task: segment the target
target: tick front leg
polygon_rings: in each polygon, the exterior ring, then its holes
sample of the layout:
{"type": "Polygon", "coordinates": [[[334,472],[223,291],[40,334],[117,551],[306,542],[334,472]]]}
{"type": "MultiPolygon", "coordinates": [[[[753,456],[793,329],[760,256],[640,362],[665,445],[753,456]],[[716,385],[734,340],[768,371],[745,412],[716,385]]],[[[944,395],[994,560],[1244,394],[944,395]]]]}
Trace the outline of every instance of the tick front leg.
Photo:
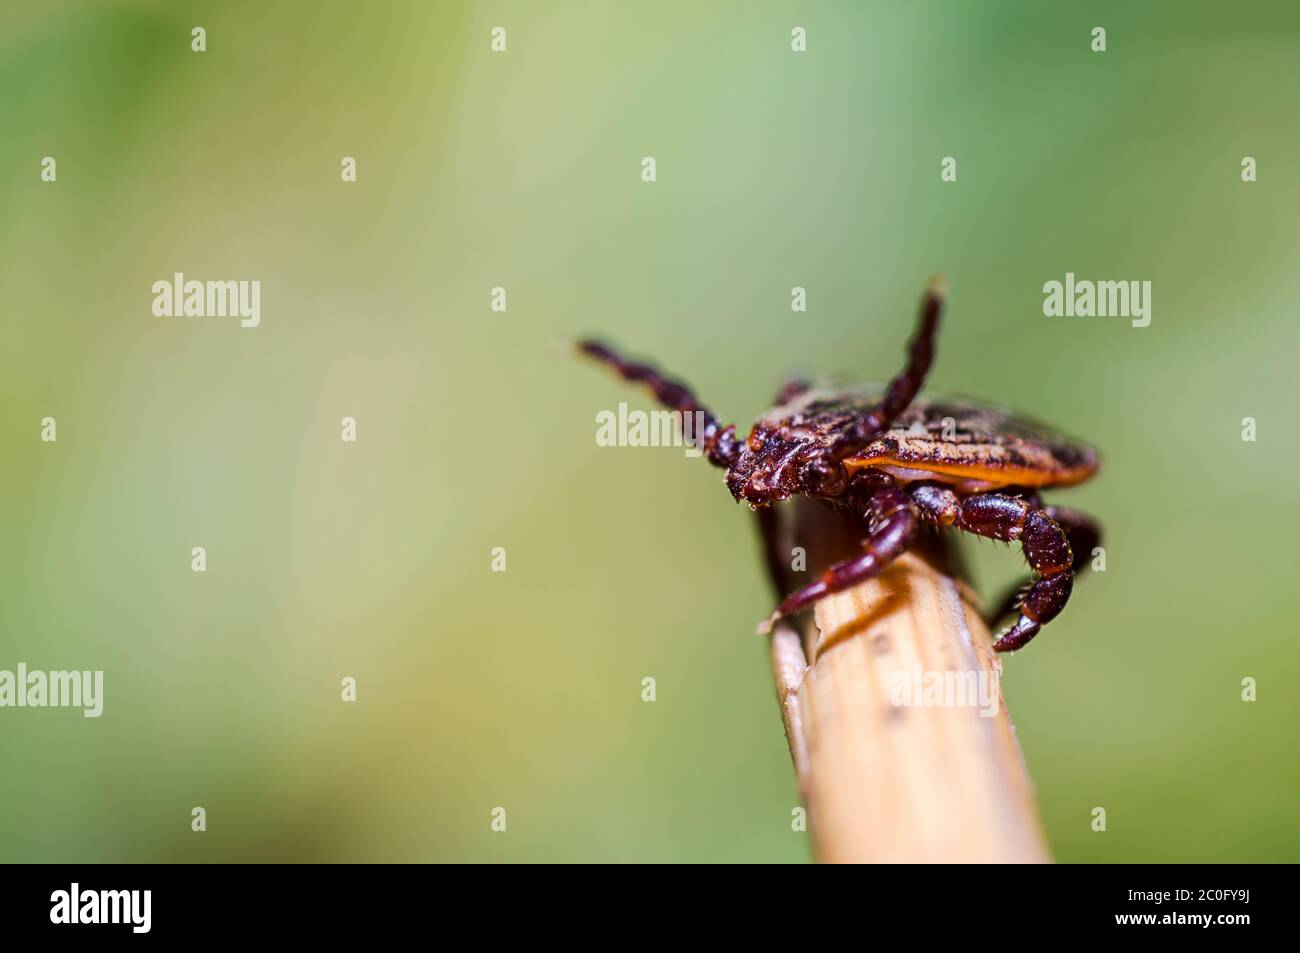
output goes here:
{"type": "Polygon", "coordinates": [[[1013,651],[1022,647],[1035,637],[1043,626],[1056,617],[1067,603],[1072,590],[1075,558],[1065,529],[1046,509],[1019,497],[996,493],[980,494],[960,498],[949,489],[922,485],[912,492],[912,497],[920,517],[941,526],[953,526],[986,538],[1020,542],[1027,560],[1038,576],[1020,603],[1017,621],[998,636],[993,649],[998,652],[1013,651]]]}
{"type": "Polygon", "coordinates": [[[913,400],[920,391],[934,358],[937,330],[947,290],[942,280],[936,277],[931,282],[923,296],[916,330],[908,345],[906,365],[891,381],[877,405],[857,419],[853,425],[836,438],[832,449],[835,460],[843,461],[874,441],[913,400]]]}
{"type": "Polygon", "coordinates": [[[869,503],[874,528],[868,539],[864,541],[863,555],[834,564],[826,570],[818,581],[793,593],[783,600],[771,616],[759,625],[759,633],[769,633],[776,620],[802,610],[828,595],[842,591],[877,575],[895,559],[909,548],[915,537],[918,521],[916,512],[908,495],[899,488],[884,488],[874,492],[869,503]]]}
{"type": "Polygon", "coordinates": [[[606,365],[625,380],[644,383],[661,404],[683,415],[696,415],[698,423],[692,435],[710,462],[725,469],[735,462],[740,450],[734,431],[734,425],[723,427],[712,412],[698,401],[694,393],[684,384],[668,377],[651,365],[626,359],[609,346],[593,338],[575,342],[579,352],[606,365]]]}

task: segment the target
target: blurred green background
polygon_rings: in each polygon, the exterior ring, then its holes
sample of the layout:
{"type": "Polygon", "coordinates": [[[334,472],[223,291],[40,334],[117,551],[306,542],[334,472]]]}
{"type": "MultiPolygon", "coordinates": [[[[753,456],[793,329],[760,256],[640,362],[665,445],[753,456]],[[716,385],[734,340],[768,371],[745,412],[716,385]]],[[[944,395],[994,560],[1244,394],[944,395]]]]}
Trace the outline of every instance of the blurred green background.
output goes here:
{"type": "MultiPolygon", "coordinates": [[[[1081,582],[1067,614],[1006,667],[1004,685],[1060,861],[1300,860],[1297,808],[1300,643],[1288,594],[1298,520],[1296,413],[1300,9],[1293,4],[786,3],[24,2],[0,10],[0,491],[0,666],[105,670],[105,713],[0,709],[0,855],[6,860],[397,860],[802,861],[808,836],[790,831],[796,795],[764,646],[752,626],[771,607],[748,512],[732,503],[715,470],[672,449],[598,449],[594,413],[646,399],[556,348],[565,336],[597,330],[690,380],[722,417],[747,425],[793,368],[877,379],[895,371],[926,277],[946,274],[952,302],[931,386],[1011,403],[1096,443],[1105,457],[1101,479],[1055,498],[1095,513],[1107,526],[1107,571],[1081,582]],[[151,284],[173,274],[262,281],[262,325],[153,317],[151,284]],[[1043,317],[1041,285],[1065,275],[1153,281],[1153,323],[1043,317]],[[58,418],[58,443],[39,441],[42,417],[58,418]],[[340,182],[341,157],[357,157],[358,182],[340,182]],[[190,572],[190,549],[207,547],[208,572],[190,572]],[[791,312],[791,287],[808,288],[808,312],[791,312]],[[358,702],[339,701],[342,677],[358,679],[358,702]],[[341,417],[358,419],[358,442],[340,441],[341,417]],[[1257,158],[1259,181],[1241,182],[1241,157],[1257,158]],[[489,51],[492,27],[507,28],[507,53],[489,51]],[[958,181],[940,182],[939,160],[957,158],[958,181]],[[207,53],[190,52],[191,27],[207,29],[207,53]],[[41,157],[57,158],[57,183],[40,181],[41,157]],[[208,832],[189,831],[194,805],[207,808],[208,832]],[[489,309],[492,287],[508,289],[508,312],[489,309]],[[792,27],[807,28],[807,53],[790,51],[792,27]],[[657,183],[639,180],[645,155],[657,158],[657,183]],[[1108,29],[1108,52],[1089,50],[1096,25],[1108,29]],[[1241,441],[1244,416],[1258,419],[1258,442],[1241,441]],[[1106,833],[1089,829],[1094,806],[1108,810],[1106,833]],[[508,571],[489,571],[495,546],[506,547],[508,571]],[[1246,676],[1258,678],[1258,702],[1240,700],[1246,676]],[[489,829],[495,806],[507,808],[507,832],[489,829]],[[645,676],[657,679],[657,702],[640,700],[645,676]]],[[[1016,553],[969,543],[982,592],[1022,574],[1016,553]]]]}

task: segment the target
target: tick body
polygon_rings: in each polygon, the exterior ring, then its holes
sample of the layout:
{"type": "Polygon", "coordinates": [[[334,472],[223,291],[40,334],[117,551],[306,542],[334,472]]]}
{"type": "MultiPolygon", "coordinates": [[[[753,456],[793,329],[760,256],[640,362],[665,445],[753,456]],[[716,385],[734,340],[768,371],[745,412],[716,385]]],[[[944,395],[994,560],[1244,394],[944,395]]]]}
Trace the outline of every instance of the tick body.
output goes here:
{"type": "MultiPolygon", "coordinates": [[[[918,396],[933,360],[944,291],[935,281],[923,296],[917,329],[909,345],[905,367],[884,387],[828,388],[794,380],[780,389],[775,407],[761,417],[743,442],[736,437],[734,425],[722,426],[685,385],[669,379],[647,364],[627,361],[601,342],[581,341],[579,350],[607,364],[626,379],[643,383],[671,410],[702,415],[697,439],[708,461],[726,470],[725,483],[735,499],[762,513],[796,495],[812,497],[864,525],[861,554],[832,566],[816,581],[787,595],[759,628],[766,632],[777,619],[804,610],[821,598],[872,578],[908,549],[923,523],[1019,544],[1034,575],[1027,589],[1018,588],[990,612],[990,624],[1015,616],[993,645],[999,652],[1020,649],[1065,608],[1076,573],[1086,566],[1101,538],[1098,526],[1082,513],[1042,503],[1039,490],[1082,483],[1098,470],[1096,451],[1004,409],[967,400],[924,400],[918,396]]],[[[759,522],[771,548],[774,520],[765,517],[759,522]]]]}

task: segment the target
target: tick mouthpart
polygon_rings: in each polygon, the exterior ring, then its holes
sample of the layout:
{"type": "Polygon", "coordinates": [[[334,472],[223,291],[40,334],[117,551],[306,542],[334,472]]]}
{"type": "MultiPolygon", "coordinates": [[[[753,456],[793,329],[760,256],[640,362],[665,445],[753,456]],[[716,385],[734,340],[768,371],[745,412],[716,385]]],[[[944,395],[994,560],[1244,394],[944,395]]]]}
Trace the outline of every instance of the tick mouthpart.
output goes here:
{"type": "Polygon", "coordinates": [[[816,495],[827,496],[837,496],[843,493],[848,479],[845,467],[829,452],[821,452],[806,461],[802,470],[802,479],[810,492],[816,495]]]}
{"type": "Polygon", "coordinates": [[[754,474],[745,479],[734,486],[729,486],[733,496],[737,501],[749,504],[751,508],[755,509],[784,501],[791,495],[788,491],[783,490],[779,484],[770,483],[762,474],[754,474]]]}
{"type": "Polygon", "coordinates": [[[849,473],[825,448],[803,440],[775,439],[757,439],[752,434],[749,440],[741,444],[737,460],[728,473],[727,486],[736,500],[747,502],[754,508],[779,503],[799,494],[832,497],[840,495],[848,484],[849,473]]]}
{"type": "Polygon", "coordinates": [[[727,474],[727,487],[737,501],[748,503],[753,509],[781,502],[789,498],[799,489],[794,478],[796,462],[788,455],[780,457],[761,457],[755,454],[746,446],[742,446],[737,462],[727,474]]]}

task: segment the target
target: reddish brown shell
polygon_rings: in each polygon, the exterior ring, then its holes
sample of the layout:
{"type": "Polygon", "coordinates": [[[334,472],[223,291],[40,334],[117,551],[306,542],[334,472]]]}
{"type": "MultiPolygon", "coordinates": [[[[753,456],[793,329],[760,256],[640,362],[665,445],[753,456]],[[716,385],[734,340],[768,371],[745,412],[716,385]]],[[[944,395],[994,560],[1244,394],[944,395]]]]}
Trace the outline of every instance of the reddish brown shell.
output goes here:
{"type": "MultiPolygon", "coordinates": [[[[892,427],[860,453],[844,462],[849,471],[869,467],[883,470],[901,480],[934,479],[972,489],[1061,486],[1083,482],[1098,470],[1096,451],[1047,427],[1004,408],[964,398],[918,398],[899,416],[892,427]]],[[[849,389],[813,389],[766,413],[755,424],[740,458],[727,479],[734,495],[755,502],[780,500],[801,491],[801,464],[826,448],[879,400],[881,388],[871,385],[849,389]]]]}

